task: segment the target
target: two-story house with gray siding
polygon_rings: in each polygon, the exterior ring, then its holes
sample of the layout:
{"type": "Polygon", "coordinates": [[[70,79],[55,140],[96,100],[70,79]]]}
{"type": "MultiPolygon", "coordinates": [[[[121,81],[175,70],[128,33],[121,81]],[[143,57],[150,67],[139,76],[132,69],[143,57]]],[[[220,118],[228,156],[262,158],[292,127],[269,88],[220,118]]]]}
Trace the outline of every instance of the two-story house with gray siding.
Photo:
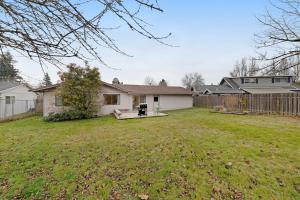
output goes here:
{"type": "Polygon", "coordinates": [[[293,84],[294,80],[293,76],[251,76],[247,77],[223,77],[219,85],[215,85],[203,86],[201,94],[205,94],[208,95],[213,94],[217,95],[234,94],[241,94],[245,93],[252,94],[268,94],[289,93],[300,92],[300,89],[293,84]]]}

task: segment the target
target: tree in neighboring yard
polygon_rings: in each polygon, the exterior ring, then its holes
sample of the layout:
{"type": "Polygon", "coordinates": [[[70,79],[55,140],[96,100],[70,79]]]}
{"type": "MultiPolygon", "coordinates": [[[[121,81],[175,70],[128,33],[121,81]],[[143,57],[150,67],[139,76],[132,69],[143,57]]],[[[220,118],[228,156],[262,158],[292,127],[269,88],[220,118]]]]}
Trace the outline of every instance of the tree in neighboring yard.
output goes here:
{"type": "Polygon", "coordinates": [[[199,90],[202,85],[204,85],[204,80],[201,74],[200,74],[196,72],[192,73],[185,74],[184,78],[182,79],[182,83],[184,87],[189,88],[187,89],[199,90]]]}
{"type": "Polygon", "coordinates": [[[3,53],[5,54],[0,55],[0,80],[11,80],[18,81],[22,80],[22,78],[19,74],[19,72],[15,67],[14,65],[16,62],[13,58],[11,54],[8,52],[3,53]]]}
{"type": "Polygon", "coordinates": [[[299,58],[300,52],[300,31],[299,33],[300,25],[300,0],[281,0],[274,3],[273,1],[272,4],[273,12],[267,10],[265,14],[257,20],[264,26],[264,30],[260,33],[256,35],[257,44],[258,48],[263,49],[263,53],[261,54],[260,58],[267,62],[263,68],[265,72],[275,73],[277,74],[284,70],[283,74],[287,73],[288,69],[292,69],[293,73],[297,74],[298,72],[300,62],[299,58]],[[285,60],[293,60],[293,62],[282,63],[287,61],[285,60]],[[271,52],[269,56],[264,52],[271,52]]]}
{"type": "Polygon", "coordinates": [[[156,85],[156,83],[154,79],[155,78],[153,78],[149,76],[147,76],[144,81],[145,86],[146,85],[151,85],[149,86],[153,85],[156,85]]]}
{"type": "Polygon", "coordinates": [[[259,66],[255,58],[250,58],[248,59],[244,57],[240,61],[236,61],[234,68],[232,72],[230,72],[230,76],[232,77],[249,76],[253,76],[257,75],[259,70],[259,66]]]}
{"type": "Polygon", "coordinates": [[[144,37],[158,42],[167,45],[163,40],[171,35],[171,33],[160,36],[154,34],[150,28],[150,24],[143,17],[149,15],[142,12],[163,12],[158,3],[158,0],[134,0],[127,3],[129,1],[115,0],[80,0],[76,1],[66,0],[42,0],[37,1],[29,0],[12,0],[8,1],[0,1],[0,55],[3,49],[12,49],[20,53],[29,58],[37,60],[42,66],[45,61],[55,64],[58,68],[63,60],[59,58],[72,57],[84,60],[88,60],[95,59],[106,65],[99,53],[99,47],[107,48],[124,55],[128,55],[119,48],[111,34],[111,30],[122,25],[132,31],[144,37]],[[108,27],[104,22],[107,16],[112,19],[112,27],[108,27]],[[91,7],[95,12],[90,12],[91,7]]]}
{"type": "Polygon", "coordinates": [[[300,76],[300,55],[298,55],[296,56],[284,59],[281,60],[278,65],[274,62],[276,61],[270,62],[272,63],[267,65],[269,66],[262,72],[266,75],[290,75],[294,76],[294,80],[295,82],[299,82],[300,76]],[[289,66],[294,66],[290,68],[289,66]]]}
{"type": "Polygon", "coordinates": [[[164,79],[162,79],[159,83],[158,85],[161,86],[168,86],[168,84],[166,80],[164,79]]]}
{"type": "Polygon", "coordinates": [[[51,79],[48,73],[45,73],[42,84],[44,86],[48,86],[52,85],[51,79]]]}
{"type": "Polygon", "coordinates": [[[58,95],[62,96],[64,106],[68,106],[68,111],[71,111],[77,114],[81,118],[90,118],[96,115],[98,110],[97,108],[100,106],[97,101],[101,87],[101,83],[100,74],[97,68],[91,68],[89,65],[83,68],[75,64],[71,64],[67,66],[69,72],[64,72],[60,74],[60,78],[62,82],[58,90],[58,95]]]}
{"type": "Polygon", "coordinates": [[[118,78],[115,77],[112,82],[112,84],[120,84],[121,83],[118,78]]]}

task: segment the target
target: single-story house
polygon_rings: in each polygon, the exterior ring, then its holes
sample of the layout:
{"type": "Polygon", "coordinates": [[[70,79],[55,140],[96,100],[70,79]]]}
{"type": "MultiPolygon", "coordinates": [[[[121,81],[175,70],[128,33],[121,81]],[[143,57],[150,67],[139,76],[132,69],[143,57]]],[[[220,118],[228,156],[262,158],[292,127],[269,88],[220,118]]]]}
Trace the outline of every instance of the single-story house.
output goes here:
{"type": "MultiPolygon", "coordinates": [[[[141,103],[148,103],[148,110],[155,110],[157,107],[161,110],[165,110],[180,109],[189,108],[193,106],[192,92],[182,87],[168,86],[156,86],[140,85],[118,84],[120,83],[110,84],[102,81],[102,87],[100,92],[99,99],[101,105],[99,108],[98,115],[107,115],[113,113],[116,109],[123,110],[131,112],[135,111],[136,107],[141,103]]],[[[43,115],[47,116],[51,113],[55,113],[63,111],[63,106],[62,99],[56,95],[56,90],[59,84],[49,86],[36,89],[33,91],[43,93],[43,115]]]]}
{"type": "Polygon", "coordinates": [[[258,76],[236,77],[225,77],[221,80],[219,85],[208,85],[202,86],[200,91],[197,91],[197,95],[217,95],[240,94],[269,94],[290,93],[299,92],[300,90],[294,83],[294,77],[287,75],[280,76],[258,76]]]}
{"type": "Polygon", "coordinates": [[[13,81],[0,81],[0,118],[10,117],[11,116],[27,112],[34,108],[35,108],[35,101],[37,97],[36,93],[32,92],[29,87],[25,84],[13,81]]]}

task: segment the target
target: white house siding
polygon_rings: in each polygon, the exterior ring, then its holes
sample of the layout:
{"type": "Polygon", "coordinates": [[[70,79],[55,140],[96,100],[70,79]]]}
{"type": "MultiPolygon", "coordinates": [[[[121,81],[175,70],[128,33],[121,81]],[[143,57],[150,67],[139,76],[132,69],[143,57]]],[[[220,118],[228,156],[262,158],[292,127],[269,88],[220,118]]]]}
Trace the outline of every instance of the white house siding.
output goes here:
{"type": "Polygon", "coordinates": [[[1,91],[0,92],[0,118],[3,118],[23,113],[27,112],[35,107],[35,101],[37,97],[37,96],[34,92],[30,92],[28,87],[24,86],[25,85],[21,85],[1,91]],[[6,96],[14,96],[15,98],[15,103],[13,104],[6,104],[5,100],[6,96]]]}
{"type": "Polygon", "coordinates": [[[43,97],[43,116],[45,117],[49,115],[51,113],[57,113],[62,111],[63,109],[63,107],[61,106],[55,106],[55,90],[51,90],[51,91],[44,92],[43,97]]]}
{"type": "MultiPolygon", "coordinates": [[[[132,109],[132,97],[126,93],[120,91],[110,87],[103,85],[102,88],[99,100],[100,106],[97,114],[100,115],[107,115],[113,113],[115,109],[125,109],[131,111],[132,109]],[[104,99],[103,94],[119,94],[120,96],[120,105],[104,105],[104,99]]],[[[50,90],[52,91],[48,91],[44,92],[43,99],[43,116],[47,116],[51,113],[57,113],[62,111],[64,107],[60,106],[55,106],[55,90],[50,90]]]]}
{"type": "Polygon", "coordinates": [[[102,89],[100,97],[100,102],[102,106],[101,107],[98,113],[98,115],[107,115],[113,113],[115,109],[126,110],[132,111],[132,96],[111,87],[106,86],[102,86],[102,89]],[[104,101],[103,94],[119,94],[120,96],[120,104],[118,105],[104,105],[104,101]]]}
{"type": "Polygon", "coordinates": [[[146,101],[148,108],[147,109],[151,111],[155,109],[153,109],[154,101],[154,96],[152,95],[147,95],[146,97],[146,101]]]}
{"type": "Polygon", "coordinates": [[[176,95],[160,95],[159,101],[159,105],[161,110],[165,110],[182,109],[189,108],[193,107],[193,100],[192,96],[176,95]]]}
{"type": "MultiPolygon", "coordinates": [[[[98,111],[98,115],[107,115],[113,113],[115,109],[132,111],[133,101],[133,95],[132,95],[109,86],[103,85],[102,88],[99,100],[100,106],[98,111]],[[120,105],[104,105],[104,99],[103,94],[120,94],[120,105]]],[[[154,110],[154,96],[159,96],[159,105],[161,110],[182,109],[187,108],[191,108],[193,105],[193,100],[192,96],[184,95],[146,95],[146,102],[148,105],[148,110],[154,110]]],[[[44,105],[42,106],[44,111],[42,115],[47,116],[51,113],[56,113],[62,111],[63,107],[55,107],[55,89],[50,91],[44,92],[43,101],[44,105]]]]}

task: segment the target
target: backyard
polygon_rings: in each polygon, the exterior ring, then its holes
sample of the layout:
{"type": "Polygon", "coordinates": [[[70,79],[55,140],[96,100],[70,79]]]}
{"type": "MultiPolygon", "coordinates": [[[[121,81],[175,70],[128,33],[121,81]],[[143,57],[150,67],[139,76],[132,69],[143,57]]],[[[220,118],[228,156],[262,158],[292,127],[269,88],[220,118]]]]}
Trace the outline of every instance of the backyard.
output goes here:
{"type": "Polygon", "coordinates": [[[42,199],[47,198],[68,199],[72,198],[107,199],[257,199],[300,199],[300,119],[275,116],[248,116],[228,115],[212,113],[205,109],[195,108],[186,110],[170,111],[167,117],[118,121],[112,117],[105,117],[89,120],[53,123],[44,122],[40,117],[33,117],[13,122],[0,123],[0,199],[24,198],[42,199]]]}

